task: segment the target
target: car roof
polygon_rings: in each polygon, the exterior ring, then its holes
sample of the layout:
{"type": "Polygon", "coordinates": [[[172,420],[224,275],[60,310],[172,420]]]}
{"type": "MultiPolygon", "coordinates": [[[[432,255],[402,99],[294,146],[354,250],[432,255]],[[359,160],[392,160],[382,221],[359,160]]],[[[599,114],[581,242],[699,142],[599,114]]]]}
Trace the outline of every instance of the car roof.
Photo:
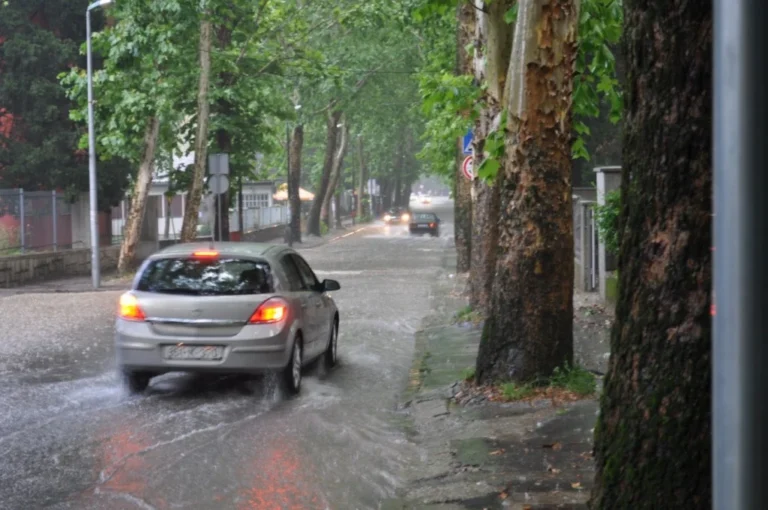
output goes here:
{"type": "Polygon", "coordinates": [[[290,248],[280,245],[265,243],[233,242],[194,242],[192,243],[181,243],[172,245],[161,250],[153,254],[150,258],[164,258],[168,257],[190,255],[195,252],[202,251],[216,251],[223,255],[248,257],[273,258],[284,252],[294,252],[290,248]]]}

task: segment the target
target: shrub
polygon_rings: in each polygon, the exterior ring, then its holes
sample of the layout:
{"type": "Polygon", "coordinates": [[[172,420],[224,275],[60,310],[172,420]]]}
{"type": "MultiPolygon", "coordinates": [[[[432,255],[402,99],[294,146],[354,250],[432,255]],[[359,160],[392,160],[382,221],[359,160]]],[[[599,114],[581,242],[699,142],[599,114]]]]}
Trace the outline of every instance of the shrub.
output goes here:
{"type": "Polygon", "coordinates": [[[619,189],[605,194],[605,204],[601,205],[595,206],[595,211],[596,221],[599,237],[604,244],[608,252],[615,255],[618,253],[620,240],[618,221],[621,209],[621,195],[619,189]]]}

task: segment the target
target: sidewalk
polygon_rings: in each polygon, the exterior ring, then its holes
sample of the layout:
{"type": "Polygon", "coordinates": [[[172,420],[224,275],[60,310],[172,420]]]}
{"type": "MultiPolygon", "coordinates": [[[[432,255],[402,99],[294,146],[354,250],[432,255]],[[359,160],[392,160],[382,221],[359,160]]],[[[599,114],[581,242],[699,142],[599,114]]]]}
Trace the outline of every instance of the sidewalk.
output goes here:
{"type": "MultiPolygon", "coordinates": [[[[10,288],[0,288],[0,297],[20,294],[41,293],[65,293],[94,292],[90,276],[75,276],[31,283],[23,286],[10,288]]],[[[321,237],[302,235],[302,243],[295,243],[292,247],[298,251],[315,248],[341,239],[354,234],[371,226],[371,224],[359,225],[352,225],[351,219],[342,221],[344,229],[331,229],[325,236],[321,237]]],[[[103,273],[100,289],[96,292],[125,291],[129,289],[133,279],[133,274],[121,277],[114,273],[103,273]]],[[[273,244],[284,244],[284,237],[278,237],[269,242],[273,244]]]]}
{"type": "MultiPolygon", "coordinates": [[[[454,323],[455,313],[466,305],[466,299],[461,295],[466,285],[466,275],[455,276],[446,268],[436,281],[432,296],[435,313],[426,319],[416,338],[416,351],[409,388],[403,399],[402,410],[409,418],[409,431],[422,451],[423,462],[412,470],[409,483],[398,499],[386,502],[383,509],[514,509],[518,510],[569,509],[585,509],[593,479],[592,443],[598,405],[596,398],[555,405],[550,401],[503,403],[486,401],[482,396],[468,398],[462,394],[465,371],[474,365],[481,334],[480,326],[454,323]]],[[[591,297],[576,294],[575,330],[576,362],[593,371],[604,372],[607,359],[607,327],[605,323],[610,317],[591,297]]],[[[454,255],[447,255],[444,268],[456,267],[454,255]]]]}

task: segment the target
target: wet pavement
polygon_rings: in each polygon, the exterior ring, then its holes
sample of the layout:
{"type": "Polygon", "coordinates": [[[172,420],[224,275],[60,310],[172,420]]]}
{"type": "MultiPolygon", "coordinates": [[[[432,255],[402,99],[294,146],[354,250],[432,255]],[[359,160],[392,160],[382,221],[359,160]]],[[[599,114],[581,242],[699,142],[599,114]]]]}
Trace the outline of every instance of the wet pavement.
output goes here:
{"type": "Polygon", "coordinates": [[[48,292],[0,296],[0,389],[0,508],[5,509],[347,509],[377,508],[401,486],[406,468],[415,463],[418,451],[405,434],[395,404],[407,383],[414,350],[414,334],[431,308],[430,289],[452,235],[451,205],[436,202],[432,206],[444,220],[440,239],[408,237],[405,227],[373,225],[337,241],[302,251],[319,276],[340,280],[343,289],[334,295],[341,313],[338,366],[328,374],[315,367],[307,372],[300,397],[284,401],[269,379],[255,381],[238,378],[204,378],[172,373],[154,380],[146,395],[130,397],[121,388],[115,371],[112,342],[112,320],[120,288],[98,292],[48,292]]]}

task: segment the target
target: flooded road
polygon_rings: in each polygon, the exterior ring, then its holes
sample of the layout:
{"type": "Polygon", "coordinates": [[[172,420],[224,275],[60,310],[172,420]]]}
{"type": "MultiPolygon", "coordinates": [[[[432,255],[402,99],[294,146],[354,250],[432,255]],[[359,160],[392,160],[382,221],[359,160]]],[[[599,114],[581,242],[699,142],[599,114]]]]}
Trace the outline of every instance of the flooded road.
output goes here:
{"type": "Polygon", "coordinates": [[[397,424],[396,397],[406,384],[413,353],[413,335],[430,306],[429,291],[452,232],[451,205],[435,203],[433,208],[444,220],[441,239],[409,238],[405,227],[376,225],[332,243],[302,252],[321,278],[339,279],[343,290],[333,294],[340,310],[339,365],[327,374],[320,367],[308,369],[300,397],[283,401],[270,379],[205,378],[173,373],[154,379],[146,395],[129,397],[120,386],[113,366],[112,323],[118,292],[92,292],[69,294],[28,294],[0,297],[0,324],[3,330],[0,352],[0,509],[337,509],[378,508],[379,502],[393,495],[402,474],[417,453],[397,424]]]}

